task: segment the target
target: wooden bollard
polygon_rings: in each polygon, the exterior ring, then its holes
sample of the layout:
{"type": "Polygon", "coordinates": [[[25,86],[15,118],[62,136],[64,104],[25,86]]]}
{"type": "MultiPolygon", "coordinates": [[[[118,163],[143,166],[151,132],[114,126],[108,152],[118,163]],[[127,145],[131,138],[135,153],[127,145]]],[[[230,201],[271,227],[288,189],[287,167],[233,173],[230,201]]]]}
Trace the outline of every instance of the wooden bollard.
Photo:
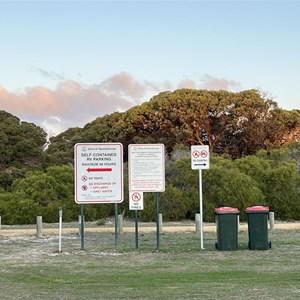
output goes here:
{"type": "Polygon", "coordinates": [[[159,232],[162,233],[163,229],[163,218],[161,213],[159,213],[159,232]]]}
{"type": "Polygon", "coordinates": [[[197,213],[195,215],[195,230],[196,232],[200,232],[200,215],[201,214],[197,213]]]}
{"type": "Polygon", "coordinates": [[[40,238],[41,238],[43,233],[42,226],[42,216],[38,216],[36,217],[36,221],[37,237],[40,238]]]}
{"type": "Polygon", "coordinates": [[[118,215],[118,225],[119,233],[123,233],[123,215],[118,215]]]}
{"type": "Polygon", "coordinates": [[[269,226],[270,230],[274,231],[275,229],[275,219],[274,212],[269,212],[269,226]]]}

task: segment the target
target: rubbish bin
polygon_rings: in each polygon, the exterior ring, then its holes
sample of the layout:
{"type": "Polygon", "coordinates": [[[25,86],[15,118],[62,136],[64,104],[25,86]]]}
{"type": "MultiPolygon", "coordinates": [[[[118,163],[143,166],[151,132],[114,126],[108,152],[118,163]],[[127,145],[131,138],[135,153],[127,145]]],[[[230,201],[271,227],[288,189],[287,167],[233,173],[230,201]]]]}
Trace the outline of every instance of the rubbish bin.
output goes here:
{"type": "Polygon", "coordinates": [[[262,206],[253,206],[246,209],[247,218],[248,222],[248,235],[249,239],[248,244],[248,248],[251,250],[266,250],[271,248],[271,242],[268,241],[268,226],[269,208],[262,206]]]}
{"type": "Polygon", "coordinates": [[[216,225],[217,229],[217,241],[215,244],[216,249],[221,250],[238,250],[238,217],[239,211],[237,208],[225,207],[215,208],[216,225]]]}

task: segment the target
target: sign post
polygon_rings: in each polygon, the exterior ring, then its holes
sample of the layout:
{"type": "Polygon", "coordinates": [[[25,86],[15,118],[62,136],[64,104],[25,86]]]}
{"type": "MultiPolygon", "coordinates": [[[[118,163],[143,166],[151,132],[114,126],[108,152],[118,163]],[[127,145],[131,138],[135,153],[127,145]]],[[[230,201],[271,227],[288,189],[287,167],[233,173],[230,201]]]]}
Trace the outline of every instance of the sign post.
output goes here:
{"type": "Polygon", "coordinates": [[[163,192],[165,189],[165,150],[163,144],[130,144],[128,147],[128,161],[129,183],[129,191],[142,192],[156,192],[156,203],[157,215],[156,219],[157,227],[157,251],[160,247],[159,236],[159,217],[158,192],[163,192]]]}
{"type": "Polygon", "coordinates": [[[131,210],[135,210],[135,245],[137,250],[139,246],[138,241],[138,210],[142,210],[144,209],[143,198],[143,192],[135,191],[130,191],[129,194],[129,209],[131,210]]]}
{"type": "MultiPolygon", "coordinates": [[[[83,213],[83,204],[108,203],[113,203],[116,205],[123,201],[123,145],[120,143],[77,143],[74,147],[75,188],[75,202],[81,205],[81,249],[84,250],[84,226],[83,222],[84,218],[83,213]]],[[[116,228],[115,237],[116,248],[117,247],[118,235],[116,228]]]]}
{"type": "Polygon", "coordinates": [[[199,171],[199,195],[200,217],[200,245],[201,249],[204,249],[203,240],[203,207],[202,186],[202,169],[209,169],[210,164],[209,159],[209,146],[198,145],[194,145],[192,146],[191,147],[191,162],[192,168],[193,170],[198,169],[199,171]]]}

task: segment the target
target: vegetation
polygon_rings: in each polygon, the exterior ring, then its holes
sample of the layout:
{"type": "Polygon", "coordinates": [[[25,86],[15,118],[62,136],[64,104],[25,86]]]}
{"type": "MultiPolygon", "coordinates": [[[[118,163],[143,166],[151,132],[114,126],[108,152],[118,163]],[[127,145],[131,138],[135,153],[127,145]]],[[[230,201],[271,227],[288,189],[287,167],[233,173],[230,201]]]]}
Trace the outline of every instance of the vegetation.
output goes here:
{"type": "MultiPolygon", "coordinates": [[[[210,146],[211,156],[211,169],[203,171],[204,221],[214,221],[214,207],[227,206],[239,207],[241,214],[241,218],[245,218],[244,211],[246,207],[254,205],[267,205],[276,212],[276,217],[285,220],[300,220],[300,143],[296,142],[300,126],[300,111],[286,111],[278,108],[276,102],[262,97],[258,91],[252,90],[235,93],[224,91],[215,91],[182,89],[174,92],[161,93],[150,100],[123,113],[116,112],[97,119],[82,128],[71,128],[51,139],[46,150],[46,133],[39,127],[31,123],[21,122],[17,117],[0,110],[0,213],[3,223],[8,224],[34,223],[36,214],[42,215],[45,222],[56,222],[58,208],[63,206],[65,213],[63,218],[67,221],[76,220],[79,213],[78,205],[74,203],[74,179],[73,170],[74,144],[78,142],[121,142],[124,146],[124,158],[127,162],[127,145],[133,143],[164,143],[166,147],[166,191],[160,194],[160,211],[164,216],[164,220],[192,219],[199,210],[198,179],[198,172],[191,170],[190,161],[190,144],[205,144],[210,146]]],[[[86,220],[103,219],[114,212],[113,205],[86,205],[86,220]]],[[[155,195],[145,193],[145,209],[140,212],[140,218],[145,221],[155,220],[155,195]]],[[[118,207],[125,216],[131,216],[132,212],[128,210],[128,187],[125,183],[125,201],[118,207]]],[[[127,183],[127,167],[125,163],[124,182],[127,183]]]]}
{"type": "Polygon", "coordinates": [[[10,186],[14,180],[21,177],[29,170],[42,170],[45,157],[44,146],[46,142],[46,134],[43,129],[37,126],[32,123],[22,122],[16,117],[4,111],[0,110],[0,186],[6,188],[10,186]]]}
{"type": "Polygon", "coordinates": [[[215,91],[183,89],[172,92],[164,92],[154,97],[150,101],[134,107],[123,113],[116,112],[97,119],[87,125],[82,129],[70,129],[56,137],[52,138],[48,149],[49,163],[58,163],[60,158],[62,164],[73,163],[73,145],[77,142],[107,142],[116,141],[121,142],[126,150],[129,143],[164,143],[169,154],[173,152],[174,147],[181,144],[188,146],[195,144],[202,144],[209,145],[211,152],[222,155],[227,154],[234,159],[248,155],[255,154],[258,150],[263,149],[268,151],[289,142],[295,130],[299,130],[300,122],[300,111],[286,111],[278,108],[276,102],[262,98],[258,91],[252,90],[235,93],[224,91],[215,91]]]}
{"type": "Polygon", "coordinates": [[[53,236],[45,236],[42,240],[35,237],[2,238],[0,249],[2,256],[0,274],[0,287],[1,299],[7,300],[20,299],[149,299],[275,299],[299,299],[299,258],[300,236],[299,230],[278,230],[269,233],[269,238],[272,242],[272,249],[265,251],[247,250],[247,232],[239,233],[239,251],[217,251],[214,247],[216,239],[215,233],[204,233],[204,250],[200,250],[199,235],[192,232],[162,233],[160,252],[155,252],[155,233],[146,233],[139,236],[140,250],[134,250],[134,234],[121,234],[117,253],[114,249],[114,239],[112,233],[90,233],[85,236],[85,251],[80,251],[80,239],[77,234],[64,236],[62,240],[62,253],[58,253],[58,240],[53,236]]]}

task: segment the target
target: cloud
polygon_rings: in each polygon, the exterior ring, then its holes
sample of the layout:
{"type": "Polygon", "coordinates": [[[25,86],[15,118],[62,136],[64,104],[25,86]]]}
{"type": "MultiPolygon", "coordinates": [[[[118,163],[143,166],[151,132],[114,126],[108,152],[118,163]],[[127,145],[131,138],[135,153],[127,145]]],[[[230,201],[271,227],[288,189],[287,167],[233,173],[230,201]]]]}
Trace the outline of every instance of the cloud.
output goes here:
{"type": "Polygon", "coordinates": [[[63,80],[67,80],[66,79],[64,74],[59,74],[53,71],[47,71],[40,68],[35,68],[35,69],[39,74],[48,79],[55,80],[55,81],[59,80],[59,81],[63,80]]]}
{"type": "MultiPolygon", "coordinates": [[[[177,86],[166,80],[162,82],[140,81],[135,80],[132,75],[125,72],[121,72],[112,76],[97,84],[87,85],[76,81],[68,80],[61,80],[54,90],[41,86],[33,87],[29,87],[18,93],[11,92],[0,86],[0,108],[13,114],[22,120],[34,123],[44,128],[49,135],[55,135],[71,127],[81,127],[98,117],[117,111],[124,111],[133,106],[149,100],[152,96],[164,91],[171,91],[176,88],[225,89],[237,88],[241,85],[235,81],[215,78],[206,74],[200,82],[188,79],[181,80],[177,86]]],[[[44,75],[58,79],[60,75],[39,69],[44,75]]]]}
{"type": "Polygon", "coordinates": [[[201,81],[202,81],[201,85],[203,89],[214,90],[232,90],[237,91],[241,89],[241,83],[232,80],[228,80],[223,78],[216,78],[211,76],[207,74],[206,73],[201,81]]]}
{"type": "Polygon", "coordinates": [[[144,98],[148,88],[145,84],[137,81],[129,74],[124,72],[110,77],[99,84],[87,85],[74,81],[66,80],[60,82],[54,90],[43,87],[30,87],[19,93],[10,92],[0,86],[0,108],[14,114],[23,120],[33,122],[41,126],[46,129],[48,133],[55,134],[70,127],[83,126],[97,117],[117,111],[122,111],[126,110],[142,101],[147,101],[144,98]]]}
{"type": "Polygon", "coordinates": [[[184,80],[180,82],[179,81],[178,87],[179,89],[183,88],[196,89],[197,87],[197,85],[195,81],[186,79],[187,80],[184,80]]]}

